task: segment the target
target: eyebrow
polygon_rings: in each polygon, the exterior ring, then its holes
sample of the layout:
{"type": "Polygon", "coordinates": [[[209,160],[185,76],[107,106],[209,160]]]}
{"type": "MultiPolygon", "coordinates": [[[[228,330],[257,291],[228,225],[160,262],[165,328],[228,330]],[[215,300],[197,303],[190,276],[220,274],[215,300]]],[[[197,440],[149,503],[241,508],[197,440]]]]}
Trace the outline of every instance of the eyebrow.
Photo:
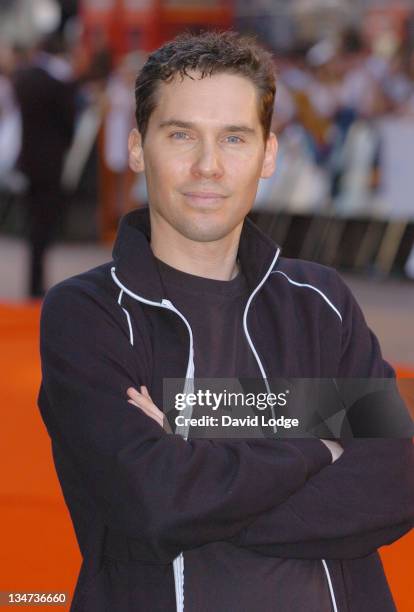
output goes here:
{"type": "MultiPolygon", "coordinates": [[[[193,129],[197,126],[192,122],[185,121],[174,119],[170,119],[163,121],[159,124],[159,128],[172,127],[178,127],[188,129],[193,129]]],[[[254,134],[256,133],[254,129],[250,127],[245,125],[229,124],[230,125],[225,125],[220,128],[224,131],[236,132],[250,134],[254,134]]]]}

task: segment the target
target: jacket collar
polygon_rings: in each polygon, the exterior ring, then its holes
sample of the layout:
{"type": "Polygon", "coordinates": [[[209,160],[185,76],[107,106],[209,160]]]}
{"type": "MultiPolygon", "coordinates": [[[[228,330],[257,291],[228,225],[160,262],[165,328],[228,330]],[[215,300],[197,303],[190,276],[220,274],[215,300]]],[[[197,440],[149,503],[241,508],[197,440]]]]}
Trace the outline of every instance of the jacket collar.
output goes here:
{"type": "MultiPolygon", "coordinates": [[[[116,268],[116,274],[123,284],[133,292],[148,300],[160,302],[164,298],[161,280],[156,262],[150,246],[151,227],[148,208],[134,209],[122,217],[113,250],[113,257],[116,268]]],[[[250,289],[254,290],[263,278],[275,256],[278,246],[254,224],[250,218],[246,217],[242,229],[239,246],[238,256],[250,289]]]]}

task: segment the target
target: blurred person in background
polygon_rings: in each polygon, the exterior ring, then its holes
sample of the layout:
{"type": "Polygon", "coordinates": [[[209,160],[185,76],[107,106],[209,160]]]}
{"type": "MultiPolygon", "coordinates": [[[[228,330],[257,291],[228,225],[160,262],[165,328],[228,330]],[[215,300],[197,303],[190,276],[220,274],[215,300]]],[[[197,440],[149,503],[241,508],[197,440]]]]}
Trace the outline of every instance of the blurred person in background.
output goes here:
{"type": "Polygon", "coordinates": [[[382,110],[382,105],[378,105],[381,98],[380,86],[374,66],[374,58],[359,31],[351,29],[344,32],[341,38],[339,53],[339,60],[341,76],[340,101],[340,110],[338,114],[337,123],[342,126],[345,132],[354,119],[360,117],[370,118],[375,115],[378,110],[382,110]]]}
{"type": "Polygon", "coordinates": [[[44,292],[44,257],[46,249],[57,233],[64,208],[64,195],[61,185],[62,169],[65,155],[69,148],[73,137],[75,117],[75,87],[69,62],[65,59],[62,41],[57,35],[50,35],[40,47],[32,53],[29,60],[20,64],[13,75],[13,81],[16,98],[20,108],[22,123],[22,143],[18,166],[28,180],[27,205],[28,234],[30,246],[30,277],[29,292],[32,297],[41,297],[44,292]]]}
{"type": "MultiPolygon", "coordinates": [[[[21,119],[19,110],[17,106],[11,82],[9,76],[13,69],[15,56],[12,50],[8,45],[0,46],[0,191],[8,193],[18,192],[24,190],[24,179],[14,169],[21,146],[21,119]]],[[[9,206],[8,205],[0,210],[0,225],[8,213],[9,206]]]]}
{"type": "Polygon", "coordinates": [[[332,143],[332,123],[338,108],[340,85],[336,59],[337,53],[336,45],[328,40],[321,40],[309,49],[306,57],[311,78],[306,88],[303,92],[302,113],[301,121],[312,136],[314,145],[314,155],[316,163],[325,164],[330,154],[332,143]]]}
{"type": "MultiPolygon", "coordinates": [[[[403,105],[402,112],[408,116],[414,116],[414,86],[413,88],[407,101],[403,105]]],[[[410,55],[409,66],[409,73],[411,80],[412,84],[414,85],[414,51],[411,51],[410,55]]]]}
{"type": "Polygon", "coordinates": [[[383,87],[385,103],[385,110],[390,113],[392,112],[400,114],[404,113],[408,103],[414,94],[414,83],[413,79],[414,75],[414,53],[401,46],[393,55],[390,59],[388,70],[383,80],[383,87]]]}
{"type": "Polygon", "coordinates": [[[332,119],[331,148],[329,164],[331,176],[331,196],[343,206],[344,202],[341,196],[343,190],[349,191],[349,185],[345,188],[343,182],[355,182],[350,176],[358,173],[364,165],[362,182],[366,185],[367,192],[358,188],[352,196],[353,200],[360,200],[359,205],[364,206],[370,190],[370,184],[374,170],[378,163],[378,142],[375,127],[371,121],[383,110],[383,100],[378,73],[378,61],[374,57],[359,31],[355,29],[348,29],[343,32],[339,41],[336,60],[338,77],[337,107],[332,119]]]}
{"type": "Polygon", "coordinates": [[[116,224],[122,215],[132,209],[134,184],[142,193],[142,176],[137,177],[129,168],[128,158],[129,158],[127,142],[129,133],[135,124],[135,103],[134,90],[136,75],[144,64],[146,56],[143,52],[131,52],[123,57],[116,68],[108,78],[105,91],[104,147],[103,151],[105,164],[108,171],[108,176],[106,186],[107,195],[113,203],[112,209],[116,214],[116,224]]]}

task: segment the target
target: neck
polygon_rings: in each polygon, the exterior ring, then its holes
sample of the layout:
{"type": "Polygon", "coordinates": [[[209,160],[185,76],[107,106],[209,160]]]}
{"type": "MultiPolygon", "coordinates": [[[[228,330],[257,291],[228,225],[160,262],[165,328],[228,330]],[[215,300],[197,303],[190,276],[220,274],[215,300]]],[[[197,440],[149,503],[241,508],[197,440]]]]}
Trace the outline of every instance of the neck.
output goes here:
{"type": "Polygon", "coordinates": [[[161,218],[155,217],[150,213],[151,223],[151,249],[156,257],[170,266],[181,271],[194,275],[210,279],[227,281],[236,277],[239,271],[239,266],[237,260],[237,254],[242,224],[236,228],[228,235],[218,240],[209,242],[198,242],[187,238],[179,233],[161,218]]]}

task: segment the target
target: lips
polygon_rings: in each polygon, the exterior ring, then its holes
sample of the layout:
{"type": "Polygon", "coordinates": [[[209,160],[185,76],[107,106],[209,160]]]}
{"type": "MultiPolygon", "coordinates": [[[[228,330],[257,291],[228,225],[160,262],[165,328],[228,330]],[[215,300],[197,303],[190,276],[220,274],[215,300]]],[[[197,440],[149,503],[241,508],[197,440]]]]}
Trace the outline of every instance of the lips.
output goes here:
{"type": "Polygon", "coordinates": [[[227,197],[222,194],[214,192],[185,192],[184,195],[192,198],[207,199],[214,199],[227,197]]]}
{"type": "Polygon", "coordinates": [[[223,205],[224,199],[228,196],[223,196],[222,194],[215,192],[185,192],[184,195],[187,205],[194,209],[202,211],[209,211],[221,209],[223,205]]]}

